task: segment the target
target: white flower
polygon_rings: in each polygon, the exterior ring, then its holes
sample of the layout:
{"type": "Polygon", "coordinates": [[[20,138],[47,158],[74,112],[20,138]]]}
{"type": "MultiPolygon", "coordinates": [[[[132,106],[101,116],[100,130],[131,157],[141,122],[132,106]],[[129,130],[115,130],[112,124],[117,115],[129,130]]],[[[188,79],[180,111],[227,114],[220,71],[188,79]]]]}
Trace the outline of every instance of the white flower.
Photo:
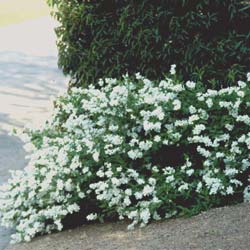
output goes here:
{"type": "Polygon", "coordinates": [[[153,172],[158,173],[159,171],[159,170],[157,166],[153,166],[152,169],[153,172]]]}
{"type": "Polygon", "coordinates": [[[250,166],[250,161],[247,159],[243,159],[242,162],[242,166],[243,170],[245,170],[249,168],[250,166]]]}
{"type": "Polygon", "coordinates": [[[150,212],[148,208],[145,209],[144,209],[140,212],[140,216],[142,220],[145,224],[147,224],[151,216],[150,212]]]}
{"type": "Polygon", "coordinates": [[[129,158],[133,159],[134,160],[140,158],[142,158],[143,154],[138,150],[130,150],[128,153],[129,158]]]}
{"type": "Polygon", "coordinates": [[[195,107],[191,105],[189,108],[190,115],[191,114],[197,113],[195,112],[197,111],[195,107]]]}
{"type": "Polygon", "coordinates": [[[98,162],[99,160],[99,152],[95,151],[92,156],[95,162],[98,162]]]}
{"type": "Polygon", "coordinates": [[[144,185],[143,191],[142,191],[144,196],[149,196],[147,195],[153,194],[151,193],[155,190],[154,189],[152,186],[146,185],[145,187],[144,185]]]}
{"type": "Polygon", "coordinates": [[[75,202],[74,204],[68,205],[67,209],[69,213],[73,214],[71,213],[76,212],[77,212],[81,209],[80,208],[75,202]]]}
{"type": "Polygon", "coordinates": [[[148,181],[150,185],[155,186],[156,184],[156,179],[151,177],[150,177],[148,181]]]}
{"type": "Polygon", "coordinates": [[[211,98],[208,98],[206,101],[206,103],[209,109],[210,108],[213,106],[213,102],[211,98]]]}
{"type": "Polygon", "coordinates": [[[114,176],[111,180],[113,185],[117,186],[121,184],[120,183],[119,179],[118,179],[115,177],[114,176]]]}
{"type": "Polygon", "coordinates": [[[179,193],[180,192],[187,190],[189,189],[187,188],[189,188],[187,183],[185,183],[181,185],[178,189],[179,193]]]}
{"type": "Polygon", "coordinates": [[[250,186],[247,186],[244,191],[243,193],[244,195],[244,202],[250,202],[250,186]]]}
{"type": "Polygon", "coordinates": [[[174,181],[175,180],[174,176],[171,175],[171,176],[166,177],[166,183],[170,183],[174,181]]]}
{"type": "Polygon", "coordinates": [[[116,170],[119,172],[123,171],[122,170],[122,167],[118,167],[116,170]]]}
{"type": "MultiPolygon", "coordinates": [[[[242,81],[238,81],[238,86],[242,88],[246,87],[246,83],[242,81]]],[[[248,73],[249,75],[249,80],[250,78],[250,73],[248,73]]]]}
{"type": "Polygon", "coordinates": [[[232,187],[230,185],[228,188],[227,186],[226,192],[229,196],[230,195],[234,193],[234,191],[232,187]]]}
{"type": "Polygon", "coordinates": [[[108,178],[112,177],[113,173],[110,168],[109,170],[105,172],[105,174],[108,178]]]}
{"type": "Polygon", "coordinates": [[[72,192],[73,187],[72,180],[70,179],[68,179],[65,184],[65,189],[70,192],[71,190],[72,192]]]}
{"type": "Polygon", "coordinates": [[[62,180],[58,180],[57,183],[57,189],[59,190],[63,190],[64,186],[64,184],[62,180]]]}
{"type": "Polygon", "coordinates": [[[143,141],[139,143],[139,148],[142,150],[146,151],[150,149],[152,147],[153,143],[151,141],[147,141],[145,142],[143,141]]]}
{"type": "Polygon", "coordinates": [[[216,152],[216,158],[222,158],[226,155],[224,153],[220,152],[216,152]]]}
{"type": "Polygon", "coordinates": [[[190,116],[188,120],[189,124],[191,124],[195,121],[199,120],[200,119],[198,115],[193,115],[191,116],[190,116]]]}
{"type": "Polygon", "coordinates": [[[131,196],[132,194],[132,190],[130,189],[126,189],[125,192],[126,195],[131,196]]]}
{"type": "Polygon", "coordinates": [[[57,225],[57,230],[61,231],[63,228],[63,226],[60,220],[56,220],[55,223],[56,227],[57,225]]]}
{"type": "Polygon", "coordinates": [[[83,174],[88,173],[89,169],[88,167],[84,167],[82,170],[83,174]]]}
{"type": "Polygon", "coordinates": [[[186,171],[186,173],[189,177],[190,176],[194,173],[194,169],[190,169],[186,171]]]}
{"type": "Polygon", "coordinates": [[[247,81],[250,82],[250,72],[248,73],[247,74],[247,81]]]}
{"type": "Polygon", "coordinates": [[[92,213],[90,214],[85,218],[89,221],[92,221],[97,219],[97,214],[96,213],[92,213]]]}
{"type": "Polygon", "coordinates": [[[156,142],[160,142],[161,141],[161,137],[158,135],[157,134],[154,138],[155,143],[156,142]]]}
{"type": "Polygon", "coordinates": [[[174,64],[172,65],[171,66],[170,73],[171,75],[175,75],[176,73],[176,65],[174,64]]]}
{"type": "Polygon", "coordinates": [[[197,192],[199,193],[202,187],[202,183],[200,181],[197,186],[196,191],[197,192]]]}
{"type": "Polygon", "coordinates": [[[203,148],[200,146],[197,147],[197,152],[198,152],[203,156],[206,158],[209,158],[211,155],[211,153],[207,150],[203,148]]]}
{"type": "Polygon", "coordinates": [[[210,195],[217,194],[219,190],[223,188],[223,185],[220,179],[212,177],[211,178],[209,174],[203,176],[203,180],[205,181],[206,185],[210,190],[209,193],[210,195]]]}
{"type": "Polygon", "coordinates": [[[137,80],[145,79],[144,78],[139,72],[135,74],[137,80]]]}
{"type": "Polygon", "coordinates": [[[24,241],[29,242],[31,241],[31,237],[29,235],[25,235],[24,237],[24,241]]]}
{"type": "Polygon", "coordinates": [[[224,171],[224,172],[226,176],[230,176],[231,177],[236,175],[236,173],[237,175],[239,171],[237,169],[233,168],[226,168],[224,171]]]}
{"type": "Polygon", "coordinates": [[[137,183],[140,185],[144,184],[145,182],[143,179],[139,178],[138,180],[137,178],[137,183]]]}
{"type": "Polygon", "coordinates": [[[134,211],[129,212],[128,217],[130,219],[132,219],[138,216],[138,212],[136,210],[134,211]]]}
{"type": "Polygon", "coordinates": [[[243,98],[245,95],[246,94],[242,91],[238,91],[237,94],[239,97],[243,98]]]}
{"type": "Polygon", "coordinates": [[[157,221],[160,220],[161,220],[161,216],[156,212],[154,212],[153,217],[153,219],[157,221]]]}
{"type": "Polygon", "coordinates": [[[68,158],[67,153],[63,147],[58,153],[57,161],[62,167],[66,165],[68,162],[68,158]]]}
{"type": "Polygon", "coordinates": [[[81,199],[82,199],[87,196],[82,192],[81,192],[78,194],[81,199]]]}
{"type": "Polygon", "coordinates": [[[232,131],[234,127],[234,126],[230,124],[226,124],[225,127],[227,130],[232,131]]]}
{"type": "Polygon", "coordinates": [[[115,132],[120,128],[116,125],[111,124],[109,127],[109,130],[113,132],[115,132]]]}
{"type": "Polygon", "coordinates": [[[192,81],[187,81],[186,84],[187,87],[191,89],[194,89],[196,85],[196,83],[192,81]]]}
{"type": "Polygon", "coordinates": [[[129,206],[131,203],[131,201],[127,195],[124,200],[124,204],[125,206],[129,206]]]}
{"type": "Polygon", "coordinates": [[[144,121],[143,124],[143,129],[147,132],[154,130],[154,131],[159,132],[160,132],[161,128],[161,123],[159,122],[153,123],[148,121],[144,121]]]}
{"type": "Polygon", "coordinates": [[[173,107],[174,105],[173,109],[176,110],[180,110],[181,106],[181,101],[176,99],[176,100],[173,101],[173,107]]]}
{"type": "Polygon", "coordinates": [[[136,199],[138,200],[142,198],[143,197],[143,193],[141,192],[137,192],[134,194],[136,199]]]}
{"type": "Polygon", "coordinates": [[[101,88],[104,84],[104,80],[103,79],[99,79],[98,84],[101,88]]]}
{"type": "Polygon", "coordinates": [[[162,107],[158,107],[152,112],[152,116],[154,116],[158,117],[159,120],[163,120],[165,115],[163,111],[162,107]]]}
{"type": "Polygon", "coordinates": [[[194,127],[193,132],[194,135],[199,135],[202,131],[206,129],[206,127],[202,124],[198,124],[194,127]]]}
{"type": "Polygon", "coordinates": [[[97,171],[96,174],[97,176],[101,178],[105,176],[103,175],[105,175],[103,170],[101,169],[97,171]]]}

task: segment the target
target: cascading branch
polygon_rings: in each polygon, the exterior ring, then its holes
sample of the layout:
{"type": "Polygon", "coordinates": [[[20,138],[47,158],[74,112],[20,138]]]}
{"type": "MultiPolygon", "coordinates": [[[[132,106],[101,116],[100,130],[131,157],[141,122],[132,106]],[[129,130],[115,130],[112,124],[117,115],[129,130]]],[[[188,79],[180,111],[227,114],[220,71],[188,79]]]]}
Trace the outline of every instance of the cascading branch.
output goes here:
{"type": "Polygon", "coordinates": [[[82,220],[101,220],[116,216],[120,219],[129,218],[132,223],[127,227],[132,228],[137,225],[144,226],[151,221],[182,215],[194,214],[214,206],[223,205],[250,199],[250,190],[248,177],[250,172],[250,118],[248,112],[250,105],[250,88],[248,83],[239,81],[237,86],[218,90],[204,90],[201,83],[179,81],[175,73],[175,66],[172,66],[170,76],[160,82],[153,82],[138,74],[133,78],[124,75],[123,80],[110,79],[100,80],[98,88],[91,86],[87,88],[73,88],[56,99],[53,117],[41,130],[27,131],[34,148],[29,165],[22,171],[14,171],[11,178],[6,185],[2,186],[0,211],[3,226],[16,228],[16,233],[12,236],[14,242],[27,241],[37,235],[63,229],[63,219],[73,213],[82,213],[82,220]]]}

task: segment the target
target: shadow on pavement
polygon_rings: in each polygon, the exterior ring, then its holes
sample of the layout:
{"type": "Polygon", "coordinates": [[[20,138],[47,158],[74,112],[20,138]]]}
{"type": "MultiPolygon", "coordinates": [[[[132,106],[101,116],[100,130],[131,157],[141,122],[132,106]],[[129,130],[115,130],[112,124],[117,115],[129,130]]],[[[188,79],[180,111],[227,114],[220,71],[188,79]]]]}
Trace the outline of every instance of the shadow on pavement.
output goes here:
{"type": "MultiPolygon", "coordinates": [[[[13,136],[9,136],[7,132],[8,131],[1,131],[0,136],[0,184],[2,184],[6,182],[10,176],[9,170],[17,170],[22,169],[26,166],[27,162],[25,159],[26,152],[23,148],[23,144],[21,140],[18,138],[13,136]]],[[[10,235],[13,231],[14,230],[3,228],[5,227],[0,227],[0,249],[4,249],[8,244],[10,239],[10,235]]]]}
{"type": "Polygon", "coordinates": [[[55,96],[66,87],[66,80],[64,76],[57,66],[57,60],[56,56],[38,56],[26,54],[21,52],[5,51],[0,51],[0,129],[9,129],[11,125],[22,127],[24,124],[36,122],[42,124],[46,119],[42,117],[48,114],[48,110],[52,109],[52,103],[50,100],[50,96],[55,96]]]}

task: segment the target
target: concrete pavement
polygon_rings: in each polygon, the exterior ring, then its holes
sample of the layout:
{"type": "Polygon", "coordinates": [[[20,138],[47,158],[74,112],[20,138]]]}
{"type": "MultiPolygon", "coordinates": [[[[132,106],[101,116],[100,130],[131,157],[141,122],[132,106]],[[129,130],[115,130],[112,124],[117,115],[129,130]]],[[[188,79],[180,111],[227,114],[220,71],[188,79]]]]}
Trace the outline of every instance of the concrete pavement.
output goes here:
{"type": "MultiPolygon", "coordinates": [[[[57,66],[57,58],[56,39],[53,30],[56,24],[50,17],[44,17],[38,19],[0,28],[0,184],[4,183],[9,177],[9,169],[22,169],[26,163],[25,157],[26,153],[22,146],[22,142],[18,138],[8,135],[13,128],[22,128],[28,124],[31,126],[38,126],[45,122],[49,115],[52,105],[50,97],[58,94],[58,92],[66,88],[66,79],[57,66]]],[[[0,227],[0,250],[4,249],[9,240],[10,231],[0,227]]]]}

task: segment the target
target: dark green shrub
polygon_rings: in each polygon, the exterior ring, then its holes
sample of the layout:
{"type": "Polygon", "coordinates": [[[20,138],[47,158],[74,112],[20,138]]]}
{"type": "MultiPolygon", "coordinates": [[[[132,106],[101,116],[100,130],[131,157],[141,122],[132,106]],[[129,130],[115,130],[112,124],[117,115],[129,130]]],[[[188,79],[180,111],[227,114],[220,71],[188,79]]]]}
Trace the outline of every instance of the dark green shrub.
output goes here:
{"type": "Polygon", "coordinates": [[[193,80],[202,79],[206,82],[208,87],[216,87],[232,85],[235,80],[243,76],[250,67],[250,7],[248,1],[232,0],[144,0],[139,1],[131,0],[92,0],[88,1],[80,0],[49,0],[50,5],[57,8],[54,14],[61,24],[57,29],[59,53],[59,64],[65,73],[70,74],[78,86],[93,82],[102,77],[117,77],[127,72],[131,74],[139,72],[151,79],[159,79],[167,72],[171,64],[176,64],[185,79],[191,76],[193,80]]]}

